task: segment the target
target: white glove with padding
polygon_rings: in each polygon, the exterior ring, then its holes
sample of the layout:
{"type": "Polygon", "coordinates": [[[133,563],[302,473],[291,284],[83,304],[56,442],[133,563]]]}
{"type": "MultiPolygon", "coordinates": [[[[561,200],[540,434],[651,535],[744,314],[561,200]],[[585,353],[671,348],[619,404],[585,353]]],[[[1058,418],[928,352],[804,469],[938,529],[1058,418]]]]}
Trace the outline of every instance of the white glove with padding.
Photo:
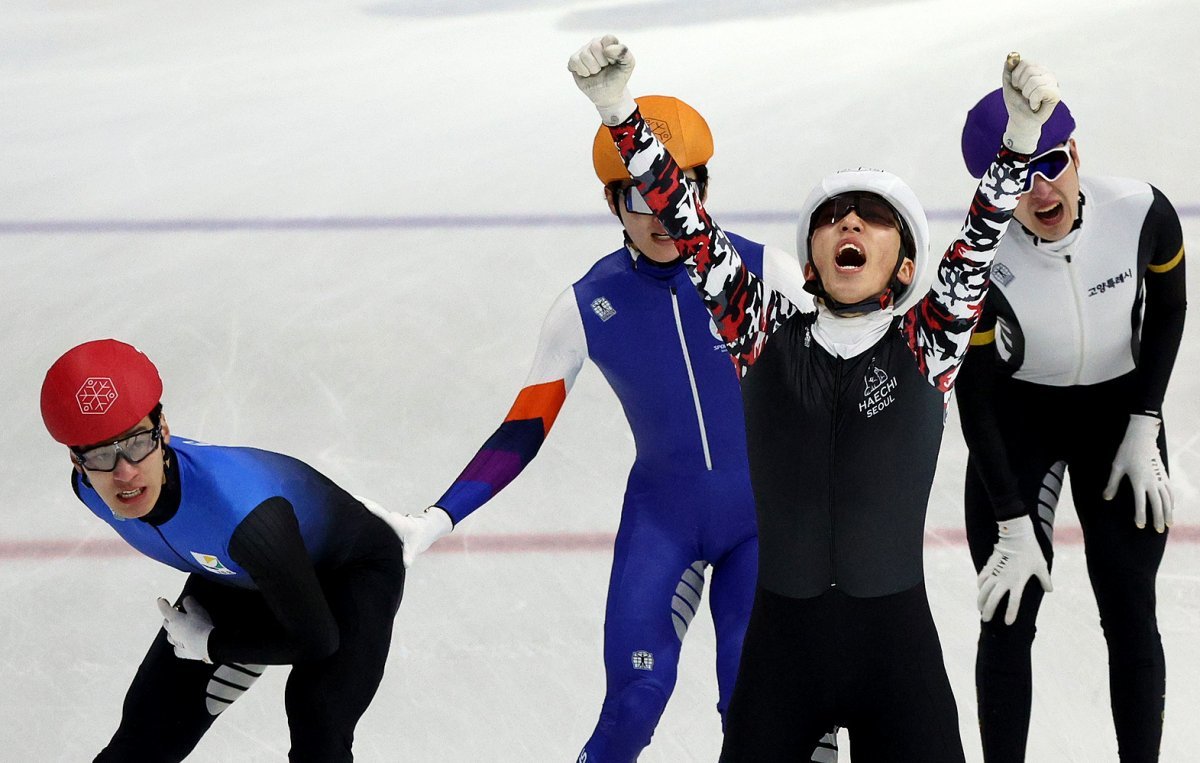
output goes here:
{"type": "Polygon", "coordinates": [[[210,616],[194,597],[188,596],[183,599],[179,608],[172,607],[168,600],[159,596],[157,600],[158,607],[164,619],[163,626],[167,633],[168,642],[172,645],[176,656],[183,659],[196,660],[211,664],[208,649],[208,641],[214,626],[210,616]]]}
{"type": "Polygon", "coordinates": [[[1008,114],[1007,127],[1003,137],[1004,145],[1017,153],[1031,154],[1036,150],[1041,134],[1042,127],[1052,114],[1060,99],[1060,91],[1055,75],[1041,65],[1021,60],[1018,54],[1011,54],[1004,67],[1002,91],[1008,114]]]}
{"type": "Polygon", "coordinates": [[[413,515],[389,511],[373,501],[359,496],[355,496],[366,508],[387,522],[400,538],[403,546],[403,561],[405,568],[411,567],[417,556],[425,551],[435,542],[449,534],[453,529],[453,522],[445,510],[437,506],[427,507],[421,514],[413,515]]]}
{"type": "Polygon", "coordinates": [[[568,65],[577,86],[595,105],[606,125],[615,126],[629,117],[637,107],[627,87],[628,81],[636,64],[633,53],[613,35],[606,35],[600,38],[594,38],[569,57],[568,65]]]}
{"type": "Polygon", "coordinates": [[[1149,501],[1154,527],[1160,533],[1173,524],[1173,496],[1169,476],[1163,464],[1157,443],[1161,422],[1158,418],[1141,414],[1131,414],[1125,435],[1114,459],[1111,474],[1103,494],[1104,499],[1110,501],[1115,497],[1122,477],[1128,477],[1133,492],[1135,504],[1135,523],[1139,529],[1146,527],[1146,505],[1149,501]]]}
{"type": "Polygon", "coordinates": [[[984,622],[990,622],[1001,599],[1008,593],[1009,599],[1004,621],[1008,625],[1012,625],[1016,619],[1024,589],[1030,577],[1036,576],[1046,592],[1053,591],[1048,565],[1035,536],[1032,519],[1026,515],[1017,518],[998,522],[999,536],[992,553],[977,579],[979,590],[977,604],[984,622]]]}

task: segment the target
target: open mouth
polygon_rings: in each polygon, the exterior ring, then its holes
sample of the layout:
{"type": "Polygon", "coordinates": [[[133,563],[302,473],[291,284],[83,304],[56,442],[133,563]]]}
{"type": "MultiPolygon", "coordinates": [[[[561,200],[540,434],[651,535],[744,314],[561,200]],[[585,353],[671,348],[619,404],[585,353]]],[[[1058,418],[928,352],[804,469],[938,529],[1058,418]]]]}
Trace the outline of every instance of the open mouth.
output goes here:
{"type": "Polygon", "coordinates": [[[1063,218],[1065,213],[1063,204],[1060,202],[1047,209],[1033,212],[1035,217],[1040,223],[1049,226],[1053,226],[1060,222],[1063,218]]]}
{"type": "Polygon", "coordinates": [[[840,270],[858,270],[865,266],[866,262],[865,254],[854,244],[847,243],[842,246],[835,256],[834,261],[835,266],[840,270]]]}
{"type": "Polygon", "coordinates": [[[118,500],[124,503],[130,503],[136,501],[144,492],[146,488],[142,487],[136,489],[119,492],[117,495],[118,500]]]}

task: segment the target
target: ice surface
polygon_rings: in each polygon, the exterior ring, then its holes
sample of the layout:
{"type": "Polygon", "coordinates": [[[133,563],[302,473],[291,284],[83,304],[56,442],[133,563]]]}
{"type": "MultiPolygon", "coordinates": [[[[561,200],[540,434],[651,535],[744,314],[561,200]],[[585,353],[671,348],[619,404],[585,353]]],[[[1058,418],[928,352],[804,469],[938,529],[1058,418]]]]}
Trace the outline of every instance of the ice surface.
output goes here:
{"type": "MultiPolygon", "coordinates": [[[[565,71],[566,56],[592,36],[616,31],[638,55],[634,92],[677,94],[705,113],[718,140],[709,208],[726,227],[793,251],[793,213],[822,174],[846,166],[886,167],[908,180],[932,213],[934,242],[950,242],[972,189],[957,152],[964,111],[995,85],[1009,49],[1053,67],[1077,119],[1084,173],[1137,176],[1160,187],[1182,211],[1188,248],[1200,252],[1200,186],[1195,138],[1200,10],[1193,2],[893,2],[629,1],[381,2],[46,3],[12,0],[0,6],[0,327],[0,457],[5,469],[0,566],[0,758],[25,761],[89,760],[114,731],[125,689],[159,622],[153,598],[178,592],[182,575],[124,552],[70,494],[65,454],[44,434],[36,406],[41,377],[56,356],[79,341],[115,335],[147,350],[167,379],[166,408],[175,433],[213,442],[261,446],[303,457],[348,488],[398,509],[418,510],[436,498],[502,418],[523,380],[541,318],[557,293],[621,241],[589,165],[596,115],[565,71]]],[[[593,726],[604,688],[600,640],[610,549],[632,445],[616,400],[592,367],[582,373],[541,455],[519,480],[413,568],[384,685],[357,729],[356,753],[362,761],[572,760],[593,726]]],[[[1061,534],[1054,587],[1039,619],[1030,761],[1115,761],[1102,638],[1079,544],[1061,534]]],[[[1166,404],[1178,523],[1160,574],[1160,620],[1169,666],[1164,761],[1193,761],[1200,746],[1197,638],[1200,633],[1200,411],[1200,334],[1191,321],[1166,404]]],[[[952,414],[930,510],[927,574],[970,761],[980,760],[974,703],[974,577],[960,533],[964,447],[952,414]]],[[[701,614],[689,632],[676,691],[644,761],[715,760],[720,745],[710,619],[701,614]]],[[[213,726],[195,760],[281,760],[289,746],[281,696],[287,669],[275,668],[213,726]]],[[[1076,523],[1065,499],[1059,527],[1076,523]]]]}

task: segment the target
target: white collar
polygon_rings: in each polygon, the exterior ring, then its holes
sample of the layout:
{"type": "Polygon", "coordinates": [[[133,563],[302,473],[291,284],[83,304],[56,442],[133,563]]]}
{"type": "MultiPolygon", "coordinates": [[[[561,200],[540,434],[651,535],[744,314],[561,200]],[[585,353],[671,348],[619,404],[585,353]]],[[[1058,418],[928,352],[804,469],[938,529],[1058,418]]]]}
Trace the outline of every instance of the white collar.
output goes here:
{"type": "Polygon", "coordinates": [[[856,316],[837,316],[821,303],[817,304],[817,317],[813,325],[812,333],[819,345],[835,356],[846,359],[855,357],[876,344],[884,335],[889,328],[894,317],[894,309],[890,307],[856,316]]]}

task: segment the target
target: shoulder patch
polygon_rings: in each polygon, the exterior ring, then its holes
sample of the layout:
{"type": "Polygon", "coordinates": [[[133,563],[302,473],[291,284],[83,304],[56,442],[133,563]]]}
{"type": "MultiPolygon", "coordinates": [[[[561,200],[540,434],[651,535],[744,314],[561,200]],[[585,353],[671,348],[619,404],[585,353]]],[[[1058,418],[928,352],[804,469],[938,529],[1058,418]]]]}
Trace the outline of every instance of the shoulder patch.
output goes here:
{"type": "Polygon", "coordinates": [[[601,296],[591,300],[590,307],[602,321],[606,321],[613,317],[616,313],[615,309],[606,297],[601,296]]]}

